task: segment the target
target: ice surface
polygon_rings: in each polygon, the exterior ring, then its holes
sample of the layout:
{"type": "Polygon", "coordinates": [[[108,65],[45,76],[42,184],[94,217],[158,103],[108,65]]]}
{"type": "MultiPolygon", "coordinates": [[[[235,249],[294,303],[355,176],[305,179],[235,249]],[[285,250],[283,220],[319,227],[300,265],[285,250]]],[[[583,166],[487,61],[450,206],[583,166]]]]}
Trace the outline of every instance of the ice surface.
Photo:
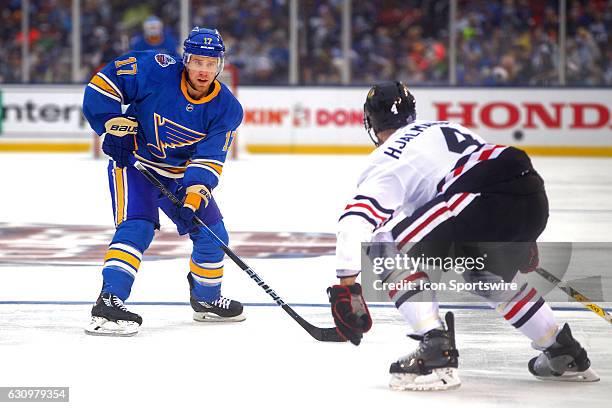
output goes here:
{"type": "MultiPolygon", "coordinates": [[[[591,384],[544,383],[533,378],[526,369],[527,361],[537,353],[529,347],[529,341],[490,310],[455,309],[463,386],[455,391],[429,393],[392,392],[387,387],[389,363],[415,347],[394,307],[372,307],[375,325],[361,345],[316,343],[241,271],[227,259],[223,293],[247,303],[245,323],[202,325],[192,321],[186,282],[187,258],[144,261],[133,289],[130,309],[143,315],[144,324],[135,338],[106,338],[85,336],[82,331],[101,284],[100,267],[94,262],[74,266],[4,263],[0,252],[0,386],[69,386],[71,407],[121,406],[272,406],[279,407],[357,406],[472,407],[476,406],[607,407],[612,396],[612,359],[609,353],[611,326],[589,311],[556,311],[559,322],[569,321],[576,336],[587,349],[602,382],[591,384]]],[[[221,185],[215,194],[230,231],[334,232],[335,223],[366,156],[246,156],[225,166],[221,185]]],[[[3,175],[0,223],[15,225],[49,224],[64,225],[113,225],[104,162],[73,155],[14,155],[0,155],[0,169],[3,175]]],[[[551,204],[551,216],[542,241],[609,241],[612,216],[612,159],[534,158],[534,164],[545,180],[551,204]]],[[[246,258],[247,263],[287,302],[312,323],[323,326],[331,325],[324,289],[334,281],[333,257],[274,259],[246,258]]],[[[163,220],[164,231],[174,228],[163,220]]]]}

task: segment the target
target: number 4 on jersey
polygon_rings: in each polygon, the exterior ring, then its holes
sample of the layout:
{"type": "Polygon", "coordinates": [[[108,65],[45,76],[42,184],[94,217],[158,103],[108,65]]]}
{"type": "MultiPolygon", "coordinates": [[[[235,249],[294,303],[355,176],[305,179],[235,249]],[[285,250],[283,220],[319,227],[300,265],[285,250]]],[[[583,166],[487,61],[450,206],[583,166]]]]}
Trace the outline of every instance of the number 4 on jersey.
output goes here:
{"type": "Polygon", "coordinates": [[[482,144],[477,141],[469,134],[460,132],[456,129],[449,127],[441,127],[441,130],[445,138],[449,151],[460,154],[464,153],[470,146],[475,146],[480,147],[482,144]]]}

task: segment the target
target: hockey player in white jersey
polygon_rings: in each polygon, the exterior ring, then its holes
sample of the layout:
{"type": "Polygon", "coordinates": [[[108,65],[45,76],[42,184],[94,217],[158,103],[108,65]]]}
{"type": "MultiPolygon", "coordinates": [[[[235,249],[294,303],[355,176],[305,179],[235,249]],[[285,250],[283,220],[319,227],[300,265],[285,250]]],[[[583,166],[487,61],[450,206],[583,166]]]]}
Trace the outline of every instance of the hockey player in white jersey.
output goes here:
{"type": "MultiPolygon", "coordinates": [[[[449,254],[451,245],[488,242],[523,243],[519,251],[507,251],[502,247],[497,256],[504,262],[487,267],[489,275],[509,281],[534,270],[538,263],[536,240],[547,224],[548,204],[543,181],[524,152],[515,148],[488,143],[474,132],[456,123],[416,120],[416,101],[405,85],[399,82],[385,82],[371,87],[364,106],[364,124],[377,148],[370,156],[368,165],[358,180],[356,192],[346,206],[338,222],[336,255],[338,284],[327,289],[338,331],[356,346],[373,324],[356,277],[361,273],[361,242],[394,242],[394,251],[443,256],[449,254]]],[[[446,313],[446,326],[440,317],[435,294],[427,301],[414,301],[423,291],[408,288],[403,290],[391,290],[388,294],[410,328],[410,337],[421,342],[415,351],[390,365],[390,388],[401,390],[441,390],[459,387],[461,382],[457,373],[459,354],[455,345],[453,313],[446,313]]],[[[558,328],[551,309],[533,287],[525,284],[503,299],[488,299],[489,303],[511,324],[531,340],[534,348],[542,353],[528,362],[529,372],[541,379],[580,381],[595,381],[599,379],[590,366],[586,352],[572,336],[569,325],[558,328]]],[[[427,283],[431,280],[426,268],[391,272],[393,282],[427,283]]],[[[480,250],[477,244],[471,250],[480,250]]]]}

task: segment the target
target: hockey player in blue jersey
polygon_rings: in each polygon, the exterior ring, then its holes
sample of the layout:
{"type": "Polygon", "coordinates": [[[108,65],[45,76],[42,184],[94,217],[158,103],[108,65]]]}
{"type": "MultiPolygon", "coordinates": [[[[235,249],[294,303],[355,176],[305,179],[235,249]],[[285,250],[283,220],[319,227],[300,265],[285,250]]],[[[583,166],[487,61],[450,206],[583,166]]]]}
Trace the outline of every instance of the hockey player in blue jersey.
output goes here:
{"type": "Polygon", "coordinates": [[[155,51],[131,52],[111,62],[92,78],[85,90],[83,111],[92,128],[104,138],[102,149],[109,157],[108,176],[116,227],[116,231],[104,259],[102,291],[92,310],[92,323],[85,329],[88,334],[135,335],[143,321],[140,316],[127,310],[124,303],[128,297],[144,253],[153,239],[155,229],[159,228],[159,208],[176,224],[179,234],[188,234],[193,244],[188,276],[191,303],[196,321],[243,321],[242,303],[221,296],[224,253],[205,233],[194,226],[193,219],[196,214],[217,235],[227,243],[228,237],[220,211],[211,193],[218,184],[228,150],[243,116],[243,108],[227,87],[216,79],[223,68],[225,48],[219,31],[195,27],[185,41],[182,61],[155,51]],[[174,207],[129,161],[132,155],[149,169],[157,173],[164,185],[184,202],[183,208],[174,207]],[[121,105],[129,105],[125,113],[121,105]]]}
{"type": "Polygon", "coordinates": [[[131,51],[137,51],[154,50],[167,54],[176,55],[177,51],[177,42],[175,37],[169,30],[165,30],[163,22],[157,16],[150,16],[143,22],[143,33],[132,38],[131,43],[131,51]]]}

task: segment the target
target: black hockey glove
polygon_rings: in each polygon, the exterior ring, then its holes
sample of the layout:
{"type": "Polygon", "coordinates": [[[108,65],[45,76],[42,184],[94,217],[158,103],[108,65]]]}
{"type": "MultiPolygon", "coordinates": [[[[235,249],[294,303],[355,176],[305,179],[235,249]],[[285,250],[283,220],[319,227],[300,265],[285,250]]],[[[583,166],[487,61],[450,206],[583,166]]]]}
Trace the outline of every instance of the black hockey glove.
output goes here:
{"type": "Polygon", "coordinates": [[[124,168],[130,164],[129,159],[135,149],[135,138],[138,128],[138,124],[134,118],[120,116],[109,119],[105,124],[106,131],[102,147],[103,152],[112,158],[116,162],[118,167],[124,168]]]}
{"type": "Polygon", "coordinates": [[[350,285],[335,285],[327,289],[328,296],[331,304],[332,314],[339,333],[355,345],[359,345],[364,333],[370,330],[372,324],[372,320],[365,302],[362,295],[362,287],[357,283],[350,285]]]}

